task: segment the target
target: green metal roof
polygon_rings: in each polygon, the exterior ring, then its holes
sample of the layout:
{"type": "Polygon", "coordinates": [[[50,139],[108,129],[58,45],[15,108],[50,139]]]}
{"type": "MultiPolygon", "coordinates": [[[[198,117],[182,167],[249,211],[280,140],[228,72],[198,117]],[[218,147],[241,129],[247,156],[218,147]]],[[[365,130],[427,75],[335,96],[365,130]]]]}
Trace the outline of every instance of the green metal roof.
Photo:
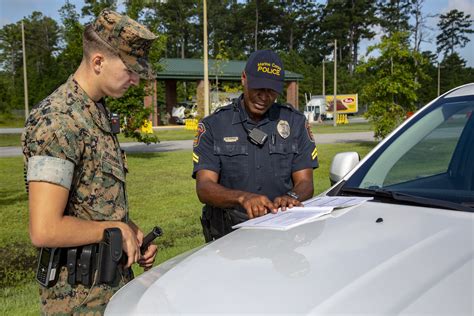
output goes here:
{"type": "MultiPolygon", "coordinates": [[[[157,73],[156,79],[196,80],[204,78],[203,60],[199,59],[183,59],[165,58],[160,60],[163,70],[157,73]]],[[[221,62],[220,69],[219,80],[238,81],[241,79],[241,74],[245,67],[246,61],[229,60],[231,61],[221,62]]],[[[285,70],[285,81],[298,81],[303,79],[303,75],[285,70]]],[[[209,59],[209,78],[212,79],[215,75],[216,69],[215,64],[215,60],[209,59]]]]}

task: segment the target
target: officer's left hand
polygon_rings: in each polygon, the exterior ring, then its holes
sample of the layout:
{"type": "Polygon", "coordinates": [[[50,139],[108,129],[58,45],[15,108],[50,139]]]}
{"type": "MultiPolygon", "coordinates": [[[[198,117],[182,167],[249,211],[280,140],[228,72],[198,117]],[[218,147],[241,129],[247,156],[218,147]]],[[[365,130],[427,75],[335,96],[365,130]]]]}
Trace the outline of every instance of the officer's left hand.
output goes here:
{"type": "Polygon", "coordinates": [[[291,208],[295,206],[301,206],[302,204],[301,202],[287,195],[282,195],[284,196],[276,197],[273,202],[277,207],[281,207],[282,212],[283,211],[286,211],[287,208],[291,208]]]}
{"type": "Polygon", "coordinates": [[[143,255],[141,257],[138,261],[140,267],[144,268],[145,271],[149,270],[153,265],[157,252],[158,249],[156,245],[152,244],[150,244],[143,255]]]}

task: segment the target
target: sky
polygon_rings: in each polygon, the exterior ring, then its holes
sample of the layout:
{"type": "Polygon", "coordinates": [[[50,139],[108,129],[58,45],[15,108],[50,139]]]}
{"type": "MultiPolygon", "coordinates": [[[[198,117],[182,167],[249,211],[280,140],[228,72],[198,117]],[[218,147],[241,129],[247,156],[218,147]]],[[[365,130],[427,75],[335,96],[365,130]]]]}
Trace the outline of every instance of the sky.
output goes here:
{"type": "MultiPolygon", "coordinates": [[[[64,4],[66,0],[0,0],[0,27],[6,24],[14,23],[25,17],[29,16],[34,11],[40,11],[44,15],[52,18],[59,22],[60,19],[58,11],[64,4]]],[[[471,19],[474,18],[474,0],[425,0],[423,9],[425,14],[435,15],[445,13],[453,9],[457,9],[471,15],[471,19]]],[[[427,30],[428,34],[427,42],[422,44],[421,50],[427,50],[436,51],[436,37],[439,32],[436,25],[438,20],[437,18],[430,18],[427,24],[433,30],[427,30]]],[[[471,41],[463,48],[459,52],[462,58],[466,60],[469,67],[474,67],[474,34],[470,34],[469,37],[471,41]]],[[[374,44],[380,36],[376,36],[375,40],[367,41],[363,41],[360,46],[360,51],[364,54],[367,47],[374,44]]],[[[84,5],[84,0],[70,0],[78,10],[84,5]]]]}

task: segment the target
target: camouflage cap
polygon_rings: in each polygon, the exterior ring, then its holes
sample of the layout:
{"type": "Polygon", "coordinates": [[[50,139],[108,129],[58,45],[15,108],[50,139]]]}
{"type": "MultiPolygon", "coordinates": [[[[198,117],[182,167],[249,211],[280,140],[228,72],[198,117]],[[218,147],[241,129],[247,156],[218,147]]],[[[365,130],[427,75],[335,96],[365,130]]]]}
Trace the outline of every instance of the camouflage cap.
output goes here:
{"type": "Polygon", "coordinates": [[[93,29],[97,35],[114,49],[127,67],[129,69],[139,74],[141,78],[149,79],[153,78],[154,74],[148,60],[148,52],[153,42],[157,37],[143,25],[137,22],[126,15],[122,15],[109,9],[104,9],[93,23],[93,29]]]}

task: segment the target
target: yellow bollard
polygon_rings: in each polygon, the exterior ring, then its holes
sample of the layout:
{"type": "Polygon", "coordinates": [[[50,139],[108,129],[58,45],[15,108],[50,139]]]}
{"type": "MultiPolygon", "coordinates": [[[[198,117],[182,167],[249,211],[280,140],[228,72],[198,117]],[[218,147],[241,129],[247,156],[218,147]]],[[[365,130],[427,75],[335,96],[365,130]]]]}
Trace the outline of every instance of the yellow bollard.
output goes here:
{"type": "Polygon", "coordinates": [[[142,126],[141,126],[140,130],[142,133],[149,134],[153,134],[152,123],[150,120],[146,120],[142,126]]]}

